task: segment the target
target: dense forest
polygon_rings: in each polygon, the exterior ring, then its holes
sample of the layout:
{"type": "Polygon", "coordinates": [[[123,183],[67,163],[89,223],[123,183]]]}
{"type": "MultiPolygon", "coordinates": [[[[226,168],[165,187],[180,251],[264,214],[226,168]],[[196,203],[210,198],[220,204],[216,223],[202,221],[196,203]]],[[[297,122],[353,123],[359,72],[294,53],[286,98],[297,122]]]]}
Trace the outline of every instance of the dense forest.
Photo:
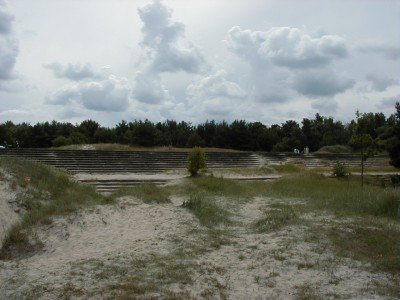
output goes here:
{"type": "Polygon", "coordinates": [[[56,147],[72,144],[95,143],[117,143],[141,146],[158,146],[191,147],[195,146],[227,148],[242,150],[269,151],[291,151],[295,148],[302,149],[307,146],[312,151],[316,151],[325,146],[334,145],[351,145],[351,138],[356,134],[367,134],[384,149],[395,144],[394,138],[398,137],[398,129],[400,121],[400,107],[397,102],[396,108],[397,112],[388,117],[381,113],[370,113],[356,114],[356,118],[350,122],[345,124],[330,117],[325,117],[318,114],[312,119],[304,118],[300,124],[295,121],[289,120],[279,125],[267,126],[259,122],[247,122],[243,120],[237,120],[231,123],[210,121],[196,125],[182,121],[178,122],[171,120],[154,123],[148,120],[140,121],[122,121],[112,128],[104,127],[92,120],[86,120],[78,124],[65,123],[56,121],[39,123],[32,125],[27,123],[15,124],[10,121],[0,124],[0,143],[10,147],[56,147]]]}

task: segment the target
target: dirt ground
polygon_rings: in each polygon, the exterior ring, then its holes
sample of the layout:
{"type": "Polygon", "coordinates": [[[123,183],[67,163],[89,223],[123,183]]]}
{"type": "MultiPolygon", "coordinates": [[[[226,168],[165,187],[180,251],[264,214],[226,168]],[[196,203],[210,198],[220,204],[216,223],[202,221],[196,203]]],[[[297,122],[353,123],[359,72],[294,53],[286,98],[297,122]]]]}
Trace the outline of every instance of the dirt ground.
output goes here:
{"type": "MultiPolygon", "coordinates": [[[[116,204],[99,206],[67,216],[56,218],[52,224],[37,228],[36,233],[45,246],[43,250],[30,257],[8,261],[0,261],[0,299],[38,298],[44,299],[67,298],[79,299],[120,298],[183,298],[242,299],[389,299],[378,295],[370,287],[376,285],[385,286],[391,279],[387,274],[368,271],[368,267],[357,261],[336,257],[323,242],[310,239],[308,225],[287,226],[270,233],[255,233],[250,227],[272,204],[287,203],[301,205],[301,201],[293,199],[256,198],[232,208],[234,223],[212,230],[201,226],[196,218],[181,205],[185,199],[173,198],[170,204],[147,204],[132,197],[121,197],[116,204]]],[[[0,185],[1,200],[0,209],[2,237],[8,226],[18,218],[12,207],[13,193],[5,180],[0,185]]],[[[330,215],[310,215],[301,216],[306,220],[312,220],[312,226],[325,226],[329,223],[338,226],[347,220],[336,220],[330,215]]]]}

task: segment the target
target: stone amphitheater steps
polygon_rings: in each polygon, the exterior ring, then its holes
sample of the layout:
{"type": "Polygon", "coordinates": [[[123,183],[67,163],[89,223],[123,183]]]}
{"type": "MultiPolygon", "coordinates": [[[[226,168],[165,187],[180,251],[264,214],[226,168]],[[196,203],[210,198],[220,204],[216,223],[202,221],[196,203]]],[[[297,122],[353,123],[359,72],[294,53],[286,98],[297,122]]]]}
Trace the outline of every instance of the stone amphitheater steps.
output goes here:
{"type": "MultiPolygon", "coordinates": [[[[104,151],[82,150],[62,150],[40,149],[5,149],[0,152],[0,156],[19,157],[39,161],[43,163],[66,169],[71,173],[114,173],[118,172],[137,173],[157,173],[169,170],[180,169],[186,168],[188,152],[164,152],[130,151],[104,151]]],[[[260,163],[258,156],[252,153],[246,152],[206,152],[208,168],[233,168],[258,167],[260,163]]]]}
{"type": "MultiPolygon", "coordinates": [[[[100,174],[136,173],[141,174],[156,174],[171,170],[186,169],[188,153],[184,152],[121,151],[68,150],[38,149],[4,149],[0,151],[0,156],[18,157],[37,161],[57,167],[66,169],[71,174],[83,173],[100,174]]],[[[290,163],[305,166],[309,168],[330,167],[337,161],[353,167],[360,166],[360,160],[358,155],[346,154],[314,154],[296,156],[289,153],[270,153],[260,152],[256,153],[246,152],[206,152],[208,167],[210,169],[239,168],[256,168],[264,164],[285,164],[290,163]]],[[[131,179],[125,180],[108,179],[104,180],[80,180],[95,187],[99,192],[108,193],[124,186],[134,186],[146,182],[157,184],[165,184],[166,180],[154,179],[148,180],[131,179]]],[[[376,156],[366,161],[366,166],[388,166],[389,158],[385,156],[376,156]]],[[[264,180],[258,178],[249,180],[264,180]]]]}
{"type": "Polygon", "coordinates": [[[115,191],[120,188],[127,187],[134,187],[141,184],[145,183],[149,183],[159,185],[165,184],[171,180],[165,179],[149,179],[145,180],[141,179],[88,179],[84,180],[79,180],[84,183],[89,184],[95,187],[97,192],[104,193],[111,193],[115,191]]]}
{"type": "MultiPolygon", "coordinates": [[[[293,164],[302,165],[308,168],[312,168],[331,167],[338,161],[350,167],[360,167],[361,165],[360,156],[357,154],[346,154],[316,153],[305,155],[296,155],[289,153],[262,153],[258,153],[263,159],[266,164],[293,164]]],[[[378,155],[368,159],[368,160],[363,163],[367,167],[382,167],[389,166],[389,157],[385,155],[378,155]]]]}

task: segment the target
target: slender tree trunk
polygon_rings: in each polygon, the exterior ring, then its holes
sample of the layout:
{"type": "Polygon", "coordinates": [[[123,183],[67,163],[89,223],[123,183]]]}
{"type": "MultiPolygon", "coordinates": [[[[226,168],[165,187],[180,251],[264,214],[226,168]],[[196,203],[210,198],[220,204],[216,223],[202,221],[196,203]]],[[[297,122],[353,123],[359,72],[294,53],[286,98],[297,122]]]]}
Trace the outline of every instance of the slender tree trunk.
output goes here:
{"type": "Polygon", "coordinates": [[[364,178],[364,149],[362,144],[361,153],[361,185],[363,188],[364,178]]]}

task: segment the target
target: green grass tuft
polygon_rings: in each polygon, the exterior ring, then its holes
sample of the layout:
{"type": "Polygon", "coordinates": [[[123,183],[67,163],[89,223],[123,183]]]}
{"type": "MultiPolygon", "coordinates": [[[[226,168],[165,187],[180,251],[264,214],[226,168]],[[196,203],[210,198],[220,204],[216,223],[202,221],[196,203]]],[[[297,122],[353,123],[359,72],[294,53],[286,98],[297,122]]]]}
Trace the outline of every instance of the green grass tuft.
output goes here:
{"type": "Polygon", "coordinates": [[[167,188],[161,187],[151,183],[145,183],[134,187],[126,188],[122,188],[117,191],[112,195],[115,197],[128,196],[132,196],[136,197],[140,199],[146,203],[166,203],[170,202],[170,193],[167,188]]]}
{"type": "Polygon", "coordinates": [[[253,228],[256,232],[261,233],[265,233],[278,230],[283,227],[292,224],[296,223],[298,220],[298,215],[292,206],[284,205],[276,205],[263,213],[265,216],[253,223],[253,228]]]}
{"type": "Polygon", "coordinates": [[[228,211],[227,211],[216,204],[215,200],[202,193],[194,193],[189,196],[189,200],[188,200],[183,203],[183,207],[187,208],[193,212],[199,220],[201,224],[207,227],[212,227],[219,224],[227,224],[230,222],[229,215],[228,211]]]}

